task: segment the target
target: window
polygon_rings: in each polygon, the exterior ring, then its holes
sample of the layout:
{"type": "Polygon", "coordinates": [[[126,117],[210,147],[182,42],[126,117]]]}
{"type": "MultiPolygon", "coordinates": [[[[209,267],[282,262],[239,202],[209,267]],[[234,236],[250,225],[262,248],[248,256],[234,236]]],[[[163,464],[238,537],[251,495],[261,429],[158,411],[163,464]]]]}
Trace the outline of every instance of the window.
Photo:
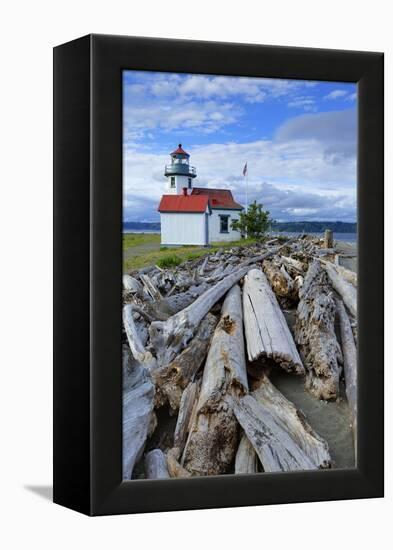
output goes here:
{"type": "Polygon", "coordinates": [[[175,177],[171,177],[170,180],[170,184],[171,188],[175,188],[175,177]]]}
{"type": "Polygon", "coordinates": [[[220,215],[220,233],[228,233],[229,231],[229,216],[227,215],[220,215]]]}
{"type": "Polygon", "coordinates": [[[188,188],[191,189],[192,185],[192,178],[188,178],[188,188]]]}

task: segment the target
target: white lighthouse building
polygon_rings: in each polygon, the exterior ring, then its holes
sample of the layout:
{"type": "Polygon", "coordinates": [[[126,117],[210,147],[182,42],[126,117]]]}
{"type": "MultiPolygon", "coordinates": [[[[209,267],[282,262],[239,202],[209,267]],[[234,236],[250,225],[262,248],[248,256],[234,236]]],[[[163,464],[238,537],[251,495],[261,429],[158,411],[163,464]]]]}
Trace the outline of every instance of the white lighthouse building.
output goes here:
{"type": "Polygon", "coordinates": [[[232,191],[225,189],[213,189],[193,186],[196,175],[196,169],[189,164],[190,155],[179,144],[178,148],[170,154],[171,163],[165,166],[165,175],[167,179],[167,192],[162,197],[158,208],[161,220],[161,245],[171,246],[192,245],[206,246],[213,242],[238,240],[241,236],[239,232],[231,229],[231,221],[237,219],[243,207],[233,199],[232,191]]]}

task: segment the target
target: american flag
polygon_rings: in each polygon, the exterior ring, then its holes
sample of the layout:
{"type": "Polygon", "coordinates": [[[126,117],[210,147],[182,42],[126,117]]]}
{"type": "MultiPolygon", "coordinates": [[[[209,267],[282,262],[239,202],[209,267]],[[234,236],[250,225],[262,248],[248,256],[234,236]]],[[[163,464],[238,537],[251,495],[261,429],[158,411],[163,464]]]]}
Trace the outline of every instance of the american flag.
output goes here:
{"type": "Polygon", "coordinates": [[[248,168],[247,170],[247,161],[245,165],[244,164],[243,172],[243,176],[246,176],[248,168]]]}

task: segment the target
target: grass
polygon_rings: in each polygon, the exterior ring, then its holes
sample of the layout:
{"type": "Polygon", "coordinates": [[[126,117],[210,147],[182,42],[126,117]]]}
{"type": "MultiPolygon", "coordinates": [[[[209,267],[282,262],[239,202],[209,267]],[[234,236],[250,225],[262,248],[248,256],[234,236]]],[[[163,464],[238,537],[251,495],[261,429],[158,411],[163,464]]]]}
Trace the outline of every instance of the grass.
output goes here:
{"type": "Polygon", "coordinates": [[[235,246],[242,246],[255,243],[255,239],[243,239],[231,242],[215,242],[208,248],[196,246],[186,246],[173,248],[163,247],[160,248],[160,234],[138,233],[128,233],[123,235],[123,271],[127,272],[134,269],[138,269],[152,265],[157,265],[162,268],[172,268],[187,260],[192,260],[211,253],[220,248],[231,248],[235,246]]]}

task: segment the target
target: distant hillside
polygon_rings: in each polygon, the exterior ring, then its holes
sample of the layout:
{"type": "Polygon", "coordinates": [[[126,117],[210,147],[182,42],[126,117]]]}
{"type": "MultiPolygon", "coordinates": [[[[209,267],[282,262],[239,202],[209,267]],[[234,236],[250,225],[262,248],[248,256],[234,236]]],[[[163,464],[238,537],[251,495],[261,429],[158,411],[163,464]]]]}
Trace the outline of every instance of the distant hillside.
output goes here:
{"type": "Polygon", "coordinates": [[[328,229],[338,233],[357,233],[357,224],[355,223],[340,222],[318,221],[313,222],[307,221],[300,221],[298,222],[274,222],[272,225],[272,230],[275,231],[296,232],[315,233],[321,233],[328,229]]]}
{"type": "Polygon", "coordinates": [[[160,231],[160,222],[133,222],[129,221],[127,222],[123,222],[123,230],[134,230],[141,231],[145,230],[150,231],[160,231]]]}
{"type": "MultiPolygon", "coordinates": [[[[298,222],[274,222],[272,225],[272,231],[298,232],[315,233],[321,233],[325,231],[325,229],[330,229],[334,232],[339,233],[357,233],[357,225],[356,223],[320,221],[313,222],[305,221],[300,221],[298,222]]],[[[160,231],[160,222],[129,222],[123,222],[123,229],[130,231],[160,231]]]]}

